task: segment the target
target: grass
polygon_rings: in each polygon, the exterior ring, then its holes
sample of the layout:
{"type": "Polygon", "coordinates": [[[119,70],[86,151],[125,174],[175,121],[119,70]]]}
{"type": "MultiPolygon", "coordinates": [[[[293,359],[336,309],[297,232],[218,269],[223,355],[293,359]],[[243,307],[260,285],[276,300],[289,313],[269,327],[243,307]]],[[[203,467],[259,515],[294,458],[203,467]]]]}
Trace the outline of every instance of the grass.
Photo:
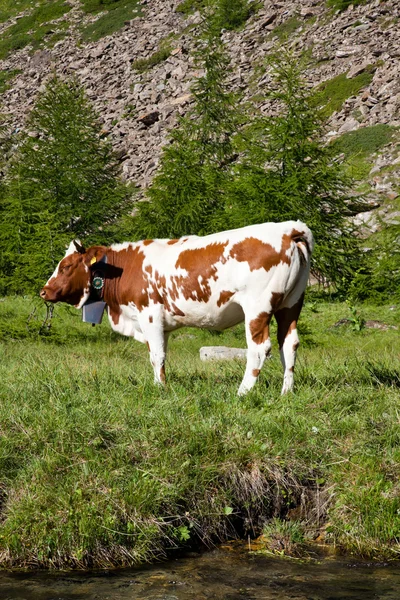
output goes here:
{"type": "Polygon", "coordinates": [[[270,33],[270,37],[277,36],[279,40],[283,41],[287,39],[303,24],[295,14],[294,16],[290,17],[285,21],[281,24],[274,28],[272,32],[270,33]]]}
{"type": "Polygon", "coordinates": [[[107,11],[94,22],[82,29],[82,39],[87,42],[96,41],[104,36],[111,35],[123,27],[126,21],[141,14],[140,4],[139,0],[84,0],[82,8],[87,13],[96,13],[100,11],[107,11]]]}
{"type": "MultiPolygon", "coordinates": [[[[27,15],[20,18],[17,22],[6,29],[3,34],[0,43],[0,59],[4,59],[11,53],[23,48],[28,45],[32,45],[33,49],[37,49],[42,44],[46,37],[51,36],[54,32],[55,26],[51,23],[56,19],[58,19],[71,10],[72,7],[62,0],[56,0],[55,2],[39,4],[27,15]]],[[[56,26],[58,30],[68,28],[68,23],[65,21],[58,22],[56,26]]]]}
{"type": "Polygon", "coordinates": [[[184,0],[176,7],[175,11],[184,15],[188,15],[198,10],[204,9],[207,5],[207,0],[184,0]]]}
{"type": "MultiPolygon", "coordinates": [[[[4,22],[13,17],[21,13],[22,11],[31,9],[33,4],[32,0],[2,0],[0,7],[0,22],[4,22]]],[[[44,4],[47,0],[40,0],[35,4],[44,4]]]]}
{"type": "Polygon", "coordinates": [[[372,154],[379,151],[382,147],[391,142],[396,134],[396,128],[385,124],[379,124],[367,127],[362,127],[356,130],[344,134],[339,138],[333,142],[338,154],[344,153],[348,167],[349,174],[355,179],[359,181],[367,179],[373,163],[371,157],[372,154]]]}
{"type": "Polygon", "coordinates": [[[138,59],[132,63],[132,68],[140,73],[142,73],[149,70],[155,66],[165,61],[170,55],[172,49],[170,44],[165,42],[160,45],[159,49],[148,57],[143,59],[138,59]]]}
{"type": "Polygon", "coordinates": [[[347,79],[345,73],[339,75],[329,80],[324,82],[318,86],[317,102],[322,107],[320,115],[324,118],[328,118],[334,112],[340,110],[345,100],[350,97],[357,94],[362,89],[370,84],[373,78],[373,74],[374,66],[369,67],[362,73],[353,78],[347,79]]]}
{"type": "Polygon", "coordinates": [[[335,10],[343,11],[347,9],[350,5],[356,6],[357,5],[365,4],[369,1],[367,0],[327,0],[327,5],[335,10]]]}
{"type": "MultiPolygon", "coordinates": [[[[306,509],[307,527],[327,527],[328,541],[365,556],[397,557],[400,550],[400,510],[399,477],[400,452],[399,417],[400,370],[398,331],[355,330],[350,326],[333,327],[334,323],[350,314],[346,304],[308,303],[303,312],[296,392],[280,397],[282,374],[275,343],[272,359],[267,362],[257,386],[244,400],[235,395],[245,367],[240,363],[201,363],[197,354],[201,345],[244,345],[242,326],[220,335],[198,330],[180,330],[171,337],[167,366],[168,385],[164,391],[153,384],[146,346],[114,334],[106,322],[94,329],[81,322],[78,311],[57,306],[51,330],[39,336],[45,308],[30,298],[4,298],[0,303],[0,379],[0,559],[3,566],[54,567],[120,566],[161,558],[179,546],[198,546],[236,534],[259,534],[250,524],[287,517],[308,498],[306,509]]],[[[364,318],[379,319],[400,326],[400,308],[362,306],[358,308],[364,318]]]]}
{"type": "Polygon", "coordinates": [[[15,69],[11,70],[4,70],[0,71],[0,94],[4,93],[10,86],[10,82],[15,76],[21,72],[19,69],[15,69]]]}

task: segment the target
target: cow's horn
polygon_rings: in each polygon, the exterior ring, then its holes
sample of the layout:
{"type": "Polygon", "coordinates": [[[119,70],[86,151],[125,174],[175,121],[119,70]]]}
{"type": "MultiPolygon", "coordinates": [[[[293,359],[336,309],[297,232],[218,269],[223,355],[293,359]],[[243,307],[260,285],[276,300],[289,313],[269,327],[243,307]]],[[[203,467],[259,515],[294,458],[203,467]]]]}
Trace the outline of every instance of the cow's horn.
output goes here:
{"type": "Polygon", "coordinates": [[[87,251],[85,249],[77,240],[73,240],[73,242],[78,253],[83,254],[87,251]]]}

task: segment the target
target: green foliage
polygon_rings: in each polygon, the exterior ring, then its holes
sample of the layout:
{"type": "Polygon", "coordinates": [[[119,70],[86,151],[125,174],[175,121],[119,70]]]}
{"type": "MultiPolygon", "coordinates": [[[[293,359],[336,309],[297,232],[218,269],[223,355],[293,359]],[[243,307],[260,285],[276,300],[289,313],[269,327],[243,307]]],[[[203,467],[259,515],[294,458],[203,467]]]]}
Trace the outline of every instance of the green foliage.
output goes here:
{"type": "Polygon", "coordinates": [[[97,20],[82,29],[82,39],[85,41],[96,41],[102,37],[112,34],[122,28],[126,21],[140,14],[140,4],[139,0],[84,0],[82,8],[86,13],[96,13],[100,11],[106,11],[104,15],[100,16],[97,20]]]}
{"type": "MultiPolygon", "coordinates": [[[[10,26],[3,32],[0,44],[0,59],[4,59],[9,54],[24,47],[29,44],[35,49],[41,44],[45,37],[54,31],[54,25],[51,24],[52,21],[61,17],[65,14],[70,11],[72,7],[63,0],[56,0],[56,1],[44,3],[37,6],[27,15],[20,18],[15,24],[10,26]]],[[[66,22],[64,24],[58,23],[57,28],[68,26],[66,22]]]]}
{"type": "Polygon", "coordinates": [[[347,303],[351,314],[350,320],[353,331],[360,331],[364,328],[365,324],[365,320],[364,318],[358,309],[352,303],[348,301],[347,303]]]}
{"type": "Polygon", "coordinates": [[[366,256],[366,263],[364,267],[357,270],[350,290],[353,297],[362,300],[369,299],[382,302],[387,301],[400,302],[400,224],[398,218],[396,223],[388,224],[382,223],[380,232],[372,236],[368,240],[368,244],[371,246],[366,256]]]}
{"type": "Polygon", "coordinates": [[[53,77],[39,98],[29,118],[27,129],[9,168],[7,185],[2,199],[0,211],[0,262],[2,270],[1,291],[25,293],[43,284],[62,255],[65,243],[75,237],[84,236],[88,242],[99,242],[107,240],[107,224],[114,222],[121,212],[127,195],[126,188],[118,181],[116,164],[113,158],[109,142],[100,139],[100,124],[81,87],[76,81],[63,81],[53,77]]]}
{"type": "Polygon", "coordinates": [[[276,116],[260,117],[255,120],[245,136],[245,145],[241,160],[237,165],[231,186],[227,209],[230,225],[235,227],[265,221],[302,220],[310,227],[314,234],[316,245],[313,261],[313,270],[340,288],[346,289],[352,278],[356,266],[360,266],[358,246],[351,226],[344,217],[348,211],[346,193],[351,182],[344,174],[341,165],[335,158],[335,149],[324,144],[322,124],[314,104],[315,99],[312,91],[307,88],[302,78],[302,66],[294,56],[282,50],[280,55],[270,57],[270,65],[273,81],[269,98],[281,109],[276,116]]]}
{"type": "Polygon", "coordinates": [[[230,177],[229,166],[234,158],[234,147],[233,140],[241,119],[236,106],[237,99],[227,88],[228,61],[219,34],[219,28],[213,20],[205,20],[203,37],[199,41],[195,57],[197,65],[204,68],[205,72],[192,87],[192,91],[194,102],[185,117],[180,120],[179,127],[172,132],[169,145],[165,146],[160,163],[160,168],[147,194],[148,202],[139,203],[133,226],[134,235],[144,237],[176,237],[187,234],[203,234],[208,233],[220,227],[222,213],[224,209],[224,190],[230,177]]]}
{"type": "Polygon", "coordinates": [[[327,0],[327,6],[331,7],[336,10],[343,11],[347,9],[350,5],[356,6],[357,5],[365,4],[369,1],[367,0],[327,0]]]}
{"type": "Polygon", "coordinates": [[[321,114],[322,118],[327,118],[334,112],[340,110],[345,100],[351,96],[358,94],[359,91],[370,84],[373,78],[374,65],[372,65],[362,73],[353,78],[347,79],[345,72],[321,84],[317,88],[318,93],[315,97],[315,105],[321,106],[321,114]]]}

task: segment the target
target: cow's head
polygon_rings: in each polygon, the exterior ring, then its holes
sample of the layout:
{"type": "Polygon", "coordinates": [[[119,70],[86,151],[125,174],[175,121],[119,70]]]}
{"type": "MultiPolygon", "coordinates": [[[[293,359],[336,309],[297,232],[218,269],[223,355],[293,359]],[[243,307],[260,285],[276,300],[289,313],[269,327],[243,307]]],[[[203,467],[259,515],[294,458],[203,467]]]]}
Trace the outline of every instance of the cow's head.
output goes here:
{"type": "Polygon", "coordinates": [[[77,308],[81,308],[89,298],[92,274],[91,273],[92,265],[103,257],[105,253],[105,248],[100,246],[91,247],[86,251],[79,241],[75,240],[70,244],[65,256],[57,266],[53,274],[49,279],[41,291],[40,296],[43,300],[54,303],[61,301],[73,305],[77,308]]]}

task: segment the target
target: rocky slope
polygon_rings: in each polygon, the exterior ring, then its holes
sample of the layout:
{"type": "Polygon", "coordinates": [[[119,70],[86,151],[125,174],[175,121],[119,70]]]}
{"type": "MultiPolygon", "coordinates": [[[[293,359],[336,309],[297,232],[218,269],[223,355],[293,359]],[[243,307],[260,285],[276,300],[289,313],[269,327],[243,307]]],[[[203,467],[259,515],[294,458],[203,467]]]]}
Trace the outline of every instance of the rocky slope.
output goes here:
{"type": "MultiPolygon", "coordinates": [[[[162,147],[179,114],[184,114],[191,100],[190,87],[197,73],[190,52],[200,14],[185,16],[175,11],[181,0],[142,0],[142,15],[127,21],[121,30],[96,42],[85,44],[80,40],[80,28],[83,21],[98,18],[84,15],[78,0],[68,0],[73,9],[66,15],[70,23],[67,37],[58,42],[50,50],[45,48],[32,53],[29,46],[0,61],[1,70],[20,70],[2,96],[2,112],[14,132],[23,129],[26,115],[33,104],[37,93],[52,73],[73,74],[79,78],[104,122],[104,131],[110,135],[119,158],[124,178],[143,187],[148,186],[156,169],[162,147]],[[172,47],[169,58],[140,74],[133,67],[136,60],[151,57],[168,36],[172,47]]],[[[346,100],[330,118],[328,135],[333,136],[378,123],[400,126],[400,85],[399,68],[400,46],[400,2],[374,0],[364,5],[349,8],[343,12],[333,12],[322,0],[280,1],[264,0],[258,12],[250,18],[242,30],[223,33],[232,59],[231,85],[242,90],[245,99],[251,96],[256,97],[262,110],[268,112],[271,108],[261,95],[268,89],[269,73],[261,68],[266,55],[280,43],[285,31],[289,33],[288,42],[308,52],[311,65],[307,74],[311,85],[315,86],[343,73],[350,80],[369,69],[373,74],[368,85],[346,100]]],[[[400,148],[392,142],[379,157],[380,163],[375,164],[376,186],[397,197],[392,175],[379,178],[379,171],[395,161],[400,162],[400,148]]],[[[1,25],[4,32],[16,19],[1,25]]]]}

